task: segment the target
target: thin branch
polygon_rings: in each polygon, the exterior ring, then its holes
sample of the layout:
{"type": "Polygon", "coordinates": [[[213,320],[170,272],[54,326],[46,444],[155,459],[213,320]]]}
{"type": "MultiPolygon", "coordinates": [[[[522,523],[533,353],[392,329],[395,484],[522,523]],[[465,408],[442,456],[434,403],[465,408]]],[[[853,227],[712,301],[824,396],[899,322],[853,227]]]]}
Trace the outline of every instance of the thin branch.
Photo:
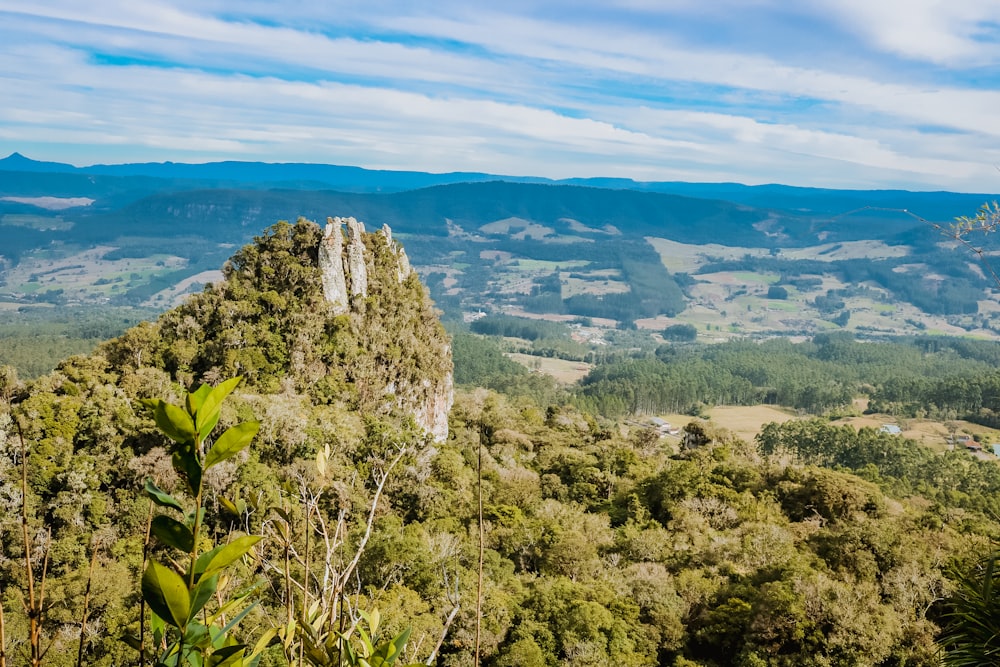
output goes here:
{"type": "Polygon", "coordinates": [[[42,611],[40,602],[36,601],[34,573],[31,554],[31,547],[33,540],[29,538],[28,514],[27,505],[27,448],[20,421],[15,421],[21,449],[21,523],[28,591],[28,598],[27,603],[22,602],[29,620],[29,637],[30,663],[31,667],[40,667],[42,657],[41,644],[41,633],[42,611]]]}
{"type": "Polygon", "coordinates": [[[6,652],[5,621],[3,607],[3,600],[0,598],[0,667],[6,667],[6,652]]]}
{"type": "Polygon", "coordinates": [[[362,556],[368,541],[372,533],[379,500],[391,472],[407,452],[407,447],[401,447],[395,457],[382,473],[380,479],[378,479],[367,522],[365,532],[353,557],[341,574],[341,581],[345,582],[350,578],[362,556]]]}
{"type": "Polygon", "coordinates": [[[477,591],[476,622],[475,646],[474,665],[479,667],[480,661],[482,606],[484,558],[484,531],[483,518],[482,475],[483,431],[482,426],[479,431],[478,446],[477,479],[478,511],[478,528],[479,550],[477,591]]]}
{"type": "Polygon", "coordinates": [[[435,647],[427,659],[424,664],[430,666],[436,658],[438,652],[443,644],[451,625],[460,610],[460,605],[456,604],[448,615],[441,634],[435,647]]]}
{"type": "MultiPolygon", "coordinates": [[[[147,568],[149,554],[151,531],[151,523],[153,518],[154,504],[150,501],[145,531],[143,547],[143,560],[140,578],[147,568]]],[[[144,596],[140,596],[139,660],[138,665],[142,667],[145,660],[145,608],[146,604],[144,596]]]]}
{"type": "Polygon", "coordinates": [[[76,667],[82,667],[83,663],[83,656],[87,619],[94,570],[98,553],[96,541],[92,539],[91,542],[92,553],[89,567],[84,599],[78,648],[76,667]]]}

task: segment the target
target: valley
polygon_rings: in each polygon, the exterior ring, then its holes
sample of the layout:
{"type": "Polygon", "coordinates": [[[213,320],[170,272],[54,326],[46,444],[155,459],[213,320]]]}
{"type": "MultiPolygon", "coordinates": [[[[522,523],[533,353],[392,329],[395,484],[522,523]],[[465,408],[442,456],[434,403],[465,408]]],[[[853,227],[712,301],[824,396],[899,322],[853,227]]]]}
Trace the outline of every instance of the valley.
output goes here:
{"type": "MultiPolygon", "coordinates": [[[[989,287],[961,253],[935,243],[862,240],[780,246],[700,244],[690,229],[656,235],[615,222],[615,234],[584,217],[502,216],[476,225],[449,217],[445,235],[421,234],[414,221],[366,235],[356,221],[335,220],[324,229],[305,220],[272,224],[210,273],[206,266],[244,232],[227,217],[195,242],[206,208],[173,224],[145,225],[142,236],[124,236],[109,223],[91,237],[27,247],[6,268],[6,307],[0,319],[0,443],[31,442],[29,457],[0,446],[0,498],[13,498],[15,479],[23,479],[25,505],[41,508],[26,524],[51,527],[52,589],[73,614],[91,535],[107,535],[91,547],[99,622],[143,636],[129,583],[142,577],[141,598],[165,614],[148,572],[181,566],[142,563],[146,547],[154,560],[196,543],[185,524],[159,513],[145,549],[141,538],[148,497],[163,510],[178,510],[185,486],[201,507],[202,482],[214,500],[205,506],[205,528],[249,554],[230,566],[235,581],[261,587],[239,634],[265,633],[253,651],[275,665],[287,664],[313,639],[295,609],[328,594],[315,573],[333,562],[334,594],[360,609],[382,610],[390,637],[416,636],[406,659],[422,657],[435,640],[438,664],[464,665],[474,651],[494,666],[557,664],[587,651],[596,663],[726,666],[734,649],[750,664],[836,664],[847,652],[849,664],[933,664],[953,581],[945,563],[968,558],[993,537],[1000,476],[990,446],[1000,438],[1000,346],[990,339],[989,308],[938,307],[897,277],[937,290],[966,281],[961,297],[990,299],[989,287]],[[184,429],[211,429],[216,421],[242,432],[239,454],[227,430],[204,456],[164,440],[185,441],[184,429]],[[234,404],[199,426],[198,416],[220,389],[183,390],[202,380],[224,388],[234,404]],[[482,611],[462,610],[480,572],[486,583],[482,611]],[[491,632],[475,650],[466,641],[481,621],[491,632]],[[474,529],[481,529],[483,564],[477,573],[474,529]],[[838,606],[804,613],[815,600],[838,600],[838,606]],[[335,523],[345,537],[327,541],[324,526],[335,523]],[[169,416],[160,396],[183,401],[169,416]],[[272,618],[290,614],[294,621],[274,630],[272,618]],[[301,596],[287,592],[301,576],[301,596]]],[[[121,664],[133,651],[110,632],[95,632],[85,643],[91,664],[121,664]]],[[[13,553],[0,566],[5,591],[22,585],[13,553]]],[[[15,541],[15,521],[0,521],[3,544],[34,545],[30,534],[15,541]]],[[[49,235],[55,229],[9,225],[0,228],[49,235]]],[[[15,608],[11,626],[18,637],[26,618],[15,608]]],[[[88,226],[81,217],[64,234],[88,226]]]]}

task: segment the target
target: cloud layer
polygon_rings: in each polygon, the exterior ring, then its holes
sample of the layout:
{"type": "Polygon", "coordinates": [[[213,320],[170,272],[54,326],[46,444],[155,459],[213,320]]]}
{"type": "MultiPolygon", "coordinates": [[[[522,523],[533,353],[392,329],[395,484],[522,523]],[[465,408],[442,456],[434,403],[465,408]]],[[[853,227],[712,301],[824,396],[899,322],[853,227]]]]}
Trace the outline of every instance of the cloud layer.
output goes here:
{"type": "Polygon", "coordinates": [[[794,4],[773,0],[627,0],[621,3],[511,0],[503,11],[477,2],[404,3],[375,0],[361,8],[358,3],[192,0],[46,1],[0,0],[0,153],[17,150],[36,158],[77,162],[252,160],[318,162],[433,171],[470,170],[555,177],[608,176],[652,180],[774,182],[831,187],[937,189],[1000,192],[1000,4],[992,0],[812,0],[794,4]]]}

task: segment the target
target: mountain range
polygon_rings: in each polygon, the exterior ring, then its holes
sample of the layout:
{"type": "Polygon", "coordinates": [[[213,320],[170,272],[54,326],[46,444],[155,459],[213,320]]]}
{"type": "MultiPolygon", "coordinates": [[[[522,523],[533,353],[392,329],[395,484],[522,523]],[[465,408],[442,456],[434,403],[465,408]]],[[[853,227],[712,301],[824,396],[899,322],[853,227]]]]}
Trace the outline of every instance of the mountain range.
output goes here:
{"type": "Polygon", "coordinates": [[[617,325],[657,328],[678,318],[732,334],[807,331],[863,311],[879,314],[887,303],[899,305],[881,319],[855,318],[855,325],[875,330],[918,328],[990,333],[993,313],[984,272],[965,251],[944,243],[941,234],[956,216],[971,214],[994,195],[932,192],[836,190],[727,183],[638,182],[614,178],[553,180],[477,173],[433,174],[330,165],[221,162],[203,164],[161,163],[79,166],[32,160],[16,152],[0,161],[0,228],[4,236],[0,297],[16,303],[155,303],[197,285],[199,276],[219,267],[232,250],[277,220],[324,219],[330,215],[353,216],[372,225],[390,224],[449,317],[485,310],[554,318],[595,317],[617,325]],[[790,308],[805,316],[748,318],[742,313],[790,308]]]}

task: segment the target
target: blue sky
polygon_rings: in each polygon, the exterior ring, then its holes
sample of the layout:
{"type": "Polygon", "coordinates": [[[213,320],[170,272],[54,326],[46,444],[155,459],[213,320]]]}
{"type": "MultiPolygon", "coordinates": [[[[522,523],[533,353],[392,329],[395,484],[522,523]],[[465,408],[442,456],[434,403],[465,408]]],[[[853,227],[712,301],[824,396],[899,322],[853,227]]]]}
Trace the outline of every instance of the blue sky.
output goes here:
{"type": "Polygon", "coordinates": [[[823,187],[937,189],[1000,193],[1000,0],[608,0],[463,2],[262,0],[0,0],[0,154],[19,151],[33,158],[84,164],[136,161],[202,162],[221,159],[348,164],[372,168],[484,172],[554,177],[605,176],[652,180],[772,182],[823,187]]]}

